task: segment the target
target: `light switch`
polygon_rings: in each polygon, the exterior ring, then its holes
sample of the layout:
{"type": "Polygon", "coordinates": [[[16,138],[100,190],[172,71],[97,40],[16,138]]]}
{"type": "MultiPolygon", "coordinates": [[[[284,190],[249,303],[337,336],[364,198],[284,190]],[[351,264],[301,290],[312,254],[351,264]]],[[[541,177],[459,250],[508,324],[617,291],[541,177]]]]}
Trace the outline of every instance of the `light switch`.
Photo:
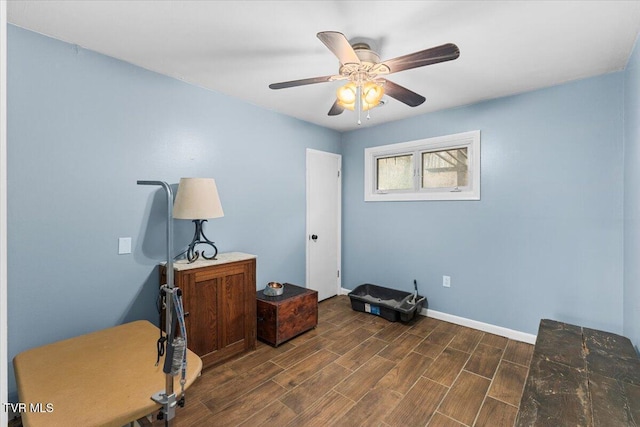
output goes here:
{"type": "Polygon", "coordinates": [[[131,237],[120,237],[118,241],[118,254],[130,254],[131,252],[131,244],[132,242],[131,237]]]}
{"type": "Polygon", "coordinates": [[[451,285],[451,277],[449,276],[443,276],[443,287],[450,287],[451,285]]]}

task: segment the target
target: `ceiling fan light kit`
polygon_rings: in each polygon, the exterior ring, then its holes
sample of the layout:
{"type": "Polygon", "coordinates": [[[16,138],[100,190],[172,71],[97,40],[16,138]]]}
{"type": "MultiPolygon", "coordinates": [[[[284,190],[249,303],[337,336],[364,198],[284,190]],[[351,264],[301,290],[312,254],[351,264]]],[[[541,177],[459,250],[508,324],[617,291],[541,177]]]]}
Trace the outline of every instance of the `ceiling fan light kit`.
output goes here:
{"type": "MultiPolygon", "coordinates": [[[[338,88],[336,101],[330,109],[328,115],[333,116],[341,114],[346,109],[359,112],[366,111],[383,104],[382,98],[385,94],[411,107],[416,107],[425,101],[424,97],[389,80],[382,77],[400,71],[457,59],[460,54],[458,47],[454,44],[450,43],[381,62],[378,54],[370,49],[369,44],[360,42],[351,45],[342,33],[331,31],[317,33],[317,36],[339,60],[341,64],[337,75],[317,77],[277,83],[268,86],[272,89],[279,89],[340,80],[349,80],[346,84],[338,88]]],[[[358,124],[362,123],[358,113],[358,124]]]]}
{"type": "Polygon", "coordinates": [[[365,111],[378,106],[384,94],[384,88],[380,85],[370,81],[359,85],[354,82],[350,82],[338,88],[337,93],[338,104],[344,108],[354,111],[356,108],[357,101],[360,100],[360,110],[365,111]]]}

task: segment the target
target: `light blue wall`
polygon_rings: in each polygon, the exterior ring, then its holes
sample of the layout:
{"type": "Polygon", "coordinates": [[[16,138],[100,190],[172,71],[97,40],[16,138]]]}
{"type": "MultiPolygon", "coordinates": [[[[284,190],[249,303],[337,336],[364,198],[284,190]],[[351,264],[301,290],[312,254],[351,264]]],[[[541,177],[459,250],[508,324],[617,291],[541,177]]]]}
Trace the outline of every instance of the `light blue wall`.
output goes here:
{"type": "Polygon", "coordinates": [[[343,137],[343,287],[350,288],[368,282],[411,291],[413,278],[417,279],[420,292],[427,296],[431,309],[529,333],[536,334],[540,318],[550,318],[622,333],[623,214],[622,129],[623,73],[615,73],[550,88],[346,133],[343,137]],[[463,132],[481,130],[481,201],[363,202],[363,149],[368,147],[463,132]],[[442,288],[442,275],[451,275],[451,288],[442,288]]]}
{"type": "MultiPolygon", "coordinates": [[[[8,40],[8,165],[9,358],[28,348],[136,319],[156,320],[154,306],[158,282],[157,263],[165,259],[166,198],[158,188],[136,186],[138,179],[162,180],[175,185],[184,176],[215,177],[226,217],[209,221],[206,234],[217,243],[220,252],[241,251],[258,255],[258,287],[271,280],[305,283],[305,151],[307,147],[334,152],[340,151],[340,133],[277,114],[110,58],[9,25],[8,40]],[[117,255],[117,237],[133,237],[133,255],[117,255]]],[[[193,223],[177,220],[175,247],[185,246],[192,239],[193,223]]],[[[10,379],[10,395],[15,400],[15,381],[10,379]]]]}
{"type": "MultiPolygon", "coordinates": [[[[548,317],[616,332],[629,334],[637,345],[640,340],[638,312],[640,273],[634,262],[640,254],[638,231],[640,184],[638,173],[638,47],[626,71],[533,92],[340,134],[84,50],[9,25],[8,197],[9,207],[9,358],[24,349],[135,319],[153,319],[158,262],[165,258],[164,193],[134,184],[137,179],[163,180],[175,185],[182,176],[216,177],[226,217],[209,221],[207,232],[222,252],[241,251],[258,254],[258,286],[272,279],[304,283],[305,148],[343,153],[343,287],[352,288],[367,281],[410,291],[414,277],[432,309],[535,334],[540,317],[548,317]],[[363,203],[363,148],[478,129],[482,131],[482,201],[472,202],[413,202],[363,203]],[[623,132],[626,139],[625,242],[627,253],[623,257],[623,132]],[[117,237],[133,237],[133,255],[117,255],[117,237]],[[444,274],[453,277],[450,290],[440,286],[444,274]]],[[[176,220],[176,249],[191,241],[192,223],[176,220]]],[[[10,386],[12,401],[17,399],[13,377],[10,386]]]]}
{"type": "Polygon", "coordinates": [[[624,91],[624,201],[624,326],[624,334],[634,342],[637,351],[640,346],[640,41],[636,41],[635,47],[625,70],[624,91]]]}

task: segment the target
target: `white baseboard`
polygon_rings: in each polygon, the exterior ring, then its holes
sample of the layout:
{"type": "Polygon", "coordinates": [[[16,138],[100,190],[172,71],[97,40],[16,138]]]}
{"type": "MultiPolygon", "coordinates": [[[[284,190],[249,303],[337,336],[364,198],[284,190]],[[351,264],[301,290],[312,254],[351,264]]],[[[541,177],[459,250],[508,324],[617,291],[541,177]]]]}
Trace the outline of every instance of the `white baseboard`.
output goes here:
{"type": "MultiPolygon", "coordinates": [[[[459,325],[479,330],[485,332],[505,337],[514,340],[531,344],[535,344],[536,340],[536,335],[531,334],[478,321],[441,312],[423,308],[419,314],[459,325]]],[[[351,291],[342,287],[341,292],[342,295],[346,295],[351,291]]]]}
{"type": "Polygon", "coordinates": [[[421,315],[468,327],[489,333],[505,337],[514,340],[531,344],[535,344],[536,340],[536,335],[531,334],[482,322],[449,314],[429,309],[422,309],[420,313],[421,315]]]}

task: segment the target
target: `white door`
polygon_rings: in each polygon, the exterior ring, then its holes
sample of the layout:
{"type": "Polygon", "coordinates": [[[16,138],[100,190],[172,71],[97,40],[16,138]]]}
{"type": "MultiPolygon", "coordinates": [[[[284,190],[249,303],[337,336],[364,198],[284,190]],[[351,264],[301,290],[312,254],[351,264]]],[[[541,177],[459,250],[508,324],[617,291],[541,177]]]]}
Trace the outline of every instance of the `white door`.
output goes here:
{"type": "Polygon", "coordinates": [[[306,287],[318,291],[318,299],[323,300],[338,294],[341,287],[340,273],[341,217],[341,156],[337,154],[307,149],[306,159],[307,171],[307,249],[306,287]]]}

